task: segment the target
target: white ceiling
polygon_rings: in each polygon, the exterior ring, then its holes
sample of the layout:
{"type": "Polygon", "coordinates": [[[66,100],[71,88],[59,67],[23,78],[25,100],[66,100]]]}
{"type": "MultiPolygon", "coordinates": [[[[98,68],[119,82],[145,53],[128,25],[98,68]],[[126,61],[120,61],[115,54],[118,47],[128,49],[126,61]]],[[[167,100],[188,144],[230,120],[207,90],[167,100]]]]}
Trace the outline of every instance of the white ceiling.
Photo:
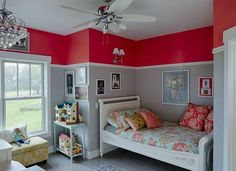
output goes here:
{"type": "MultiPolygon", "coordinates": [[[[213,4],[212,0],[135,0],[128,9],[123,12],[127,14],[141,14],[155,16],[158,20],[154,23],[139,23],[123,22],[127,25],[128,29],[119,33],[118,35],[135,40],[139,40],[161,35],[173,33],[212,25],[213,15],[213,4]]],[[[64,9],[60,7],[60,4],[65,4],[96,11],[97,7],[104,3],[102,0],[7,0],[7,9],[11,10],[16,16],[24,20],[28,27],[64,35],[84,29],[84,27],[73,31],[72,27],[76,25],[87,21],[94,18],[92,16],[81,13],[64,9]]]]}

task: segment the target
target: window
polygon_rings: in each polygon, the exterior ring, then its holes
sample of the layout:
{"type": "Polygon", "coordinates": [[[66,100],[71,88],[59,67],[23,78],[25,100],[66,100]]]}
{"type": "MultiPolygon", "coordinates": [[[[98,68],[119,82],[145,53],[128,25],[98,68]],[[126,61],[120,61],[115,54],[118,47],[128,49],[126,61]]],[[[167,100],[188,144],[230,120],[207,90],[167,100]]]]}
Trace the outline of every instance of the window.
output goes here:
{"type": "Polygon", "coordinates": [[[26,122],[28,127],[28,131],[32,133],[44,131],[44,124],[43,126],[44,117],[43,113],[44,113],[43,109],[45,109],[43,102],[44,101],[43,88],[43,65],[39,64],[14,62],[4,62],[4,78],[5,86],[4,84],[5,89],[4,93],[5,95],[4,99],[5,117],[5,127],[8,128],[14,126],[17,122],[21,121],[22,122],[26,122]]]}
{"type": "MultiPolygon", "coordinates": [[[[1,90],[0,97],[0,128],[10,128],[18,124],[26,123],[27,125],[28,132],[30,135],[37,134],[45,134],[51,133],[50,128],[50,115],[49,117],[50,109],[50,89],[49,78],[50,74],[48,57],[43,57],[41,58],[37,56],[32,58],[29,54],[24,54],[20,56],[22,56],[26,58],[21,61],[6,57],[5,60],[0,57],[0,62],[1,80],[0,84],[1,90]],[[35,57],[37,61],[29,60],[29,58],[35,59],[35,57]]],[[[3,55],[8,55],[8,53],[0,51],[0,55],[5,54],[3,55]]],[[[18,53],[11,53],[10,57],[14,54],[14,56],[18,53]]]]}

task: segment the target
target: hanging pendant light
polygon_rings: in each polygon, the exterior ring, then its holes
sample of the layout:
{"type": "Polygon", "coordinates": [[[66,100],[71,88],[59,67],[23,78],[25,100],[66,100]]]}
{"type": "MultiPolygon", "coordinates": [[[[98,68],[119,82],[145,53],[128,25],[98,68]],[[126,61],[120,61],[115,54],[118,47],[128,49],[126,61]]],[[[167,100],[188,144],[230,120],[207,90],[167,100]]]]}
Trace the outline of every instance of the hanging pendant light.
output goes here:
{"type": "Polygon", "coordinates": [[[0,9],[0,48],[1,48],[5,49],[10,48],[22,39],[27,37],[28,35],[25,23],[24,22],[24,21],[19,18],[15,17],[12,12],[6,9],[6,0],[4,0],[2,5],[2,9],[0,9]]]}

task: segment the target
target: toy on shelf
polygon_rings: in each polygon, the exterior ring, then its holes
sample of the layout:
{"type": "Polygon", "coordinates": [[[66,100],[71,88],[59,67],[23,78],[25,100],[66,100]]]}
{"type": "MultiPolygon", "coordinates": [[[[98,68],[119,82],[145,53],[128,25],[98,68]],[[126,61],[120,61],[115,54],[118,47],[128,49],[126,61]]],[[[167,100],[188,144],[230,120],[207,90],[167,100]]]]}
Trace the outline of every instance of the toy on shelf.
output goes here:
{"type": "Polygon", "coordinates": [[[65,100],[63,104],[56,105],[55,108],[56,117],[56,121],[63,122],[64,122],[69,125],[70,124],[74,124],[78,122],[79,120],[77,113],[77,103],[70,102],[66,101],[65,100]]]}
{"type": "MultiPolygon", "coordinates": [[[[59,140],[59,149],[63,151],[66,155],[70,156],[70,137],[67,135],[63,133],[61,135],[60,133],[59,140]]],[[[82,153],[83,152],[82,145],[79,144],[75,142],[75,137],[74,134],[72,138],[73,140],[72,139],[73,148],[72,146],[73,151],[73,155],[77,155],[82,153]]]]}

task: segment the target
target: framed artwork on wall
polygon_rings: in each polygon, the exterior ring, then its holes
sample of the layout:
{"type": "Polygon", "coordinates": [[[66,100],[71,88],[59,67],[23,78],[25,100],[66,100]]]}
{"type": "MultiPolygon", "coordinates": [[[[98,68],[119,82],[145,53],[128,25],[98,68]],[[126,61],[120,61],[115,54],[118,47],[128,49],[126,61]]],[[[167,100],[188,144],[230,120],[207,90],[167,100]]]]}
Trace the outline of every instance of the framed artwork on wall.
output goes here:
{"type": "Polygon", "coordinates": [[[213,77],[199,77],[198,80],[198,96],[201,97],[213,97],[213,77]]]}
{"type": "Polygon", "coordinates": [[[75,100],[82,101],[88,101],[88,86],[80,86],[76,85],[75,88],[75,100]]]}
{"type": "Polygon", "coordinates": [[[105,79],[96,79],[96,95],[105,95],[106,91],[106,83],[105,79]]]}
{"type": "Polygon", "coordinates": [[[74,71],[66,71],[65,74],[65,96],[70,96],[70,97],[74,96],[74,71]]]}
{"type": "Polygon", "coordinates": [[[27,37],[22,39],[10,48],[6,49],[9,50],[10,50],[22,52],[30,52],[30,35],[29,32],[27,37]]]}
{"type": "Polygon", "coordinates": [[[76,82],[75,80],[76,84],[77,85],[86,85],[87,83],[87,69],[84,65],[84,67],[80,67],[76,69],[76,82]]]}
{"type": "Polygon", "coordinates": [[[121,88],[121,73],[111,73],[111,90],[120,90],[121,88]]]}
{"type": "Polygon", "coordinates": [[[162,102],[163,104],[180,105],[185,105],[189,103],[189,70],[177,70],[175,71],[163,71],[162,74],[162,102]]]}

